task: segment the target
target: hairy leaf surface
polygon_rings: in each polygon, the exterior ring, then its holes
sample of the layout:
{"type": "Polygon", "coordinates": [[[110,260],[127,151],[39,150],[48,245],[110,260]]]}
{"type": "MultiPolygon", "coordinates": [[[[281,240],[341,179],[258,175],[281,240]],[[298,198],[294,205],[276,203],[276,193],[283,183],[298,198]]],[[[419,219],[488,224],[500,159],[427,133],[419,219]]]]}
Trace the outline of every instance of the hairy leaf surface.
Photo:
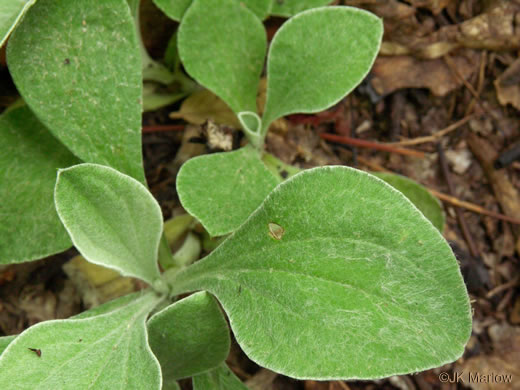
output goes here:
{"type": "Polygon", "coordinates": [[[0,359],[0,388],[5,389],[82,389],[94,388],[99,389],[161,389],[160,365],[148,346],[145,319],[159,299],[155,294],[149,293],[123,307],[103,315],[82,319],[55,320],[40,323],[29,328],[11,342],[0,359]]]}
{"type": "Polygon", "coordinates": [[[226,359],[230,348],[230,337],[227,323],[215,299],[209,294],[205,292],[199,292],[173,304],[154,315],[148,322],[149,343],[153,352],[160,362],[164,380],[169,382],[173,380],[189,377],[215,368],[226,359]]]}
{"type": "Polygon", "coordinates": [[[439,366],[457,359],[462,353],[471,331],[471,320],[469,300],[457,262],[449,246],[434,226],[400,193],[384,182],[366,173],[347,167],[323,167],[305,171],[292,177],[278,186],[248,220],[228,239],[205,259],[177,274],[176,288],[182,291],[205,289],[216,295],[227,313],[236,339],[249,357],[264,367],[297,378],[333,379],[376,378],[419,371],[439,366]]]}
{"type": "Polygon", "coordinates": [[[273,0],[271,14],[278,16],[289,17],[308,9],[324,6],[332,2],[331,0],[284,0],[280,1],[276,0],[273,0]]]}
{"type": "Polygon", "coordinates": [[[83,161],[108,165],[145,183],[142,165],[141,138],[142,84],[140,52],[133,19],[125,0],[79,1],[46,0],[37,2],[28,12],[10,39],[8,47],[8,61],[9,69],[20,92],[30,107],[55,136],[83,161]]]}
{"type": "Polygon", "coordinates": [[[440,201],[435,197],[424,187],[418,183],[406,177],[400,175],[389,173],[373,172],[372,174],[388,183],[406,196],[441,233],[444,229],[445,217],[440,201]]]}
{"type": "Polygon", "coordinates": [[[59,171],[55,192],[56,209],[75,246],[88,261],[117,270],[123,275],[137,277],[151,284],[159,275],[157,263],[158,250],[163,224],[161,209],[153,197],[143,185],[134,179],[111,168],[95,164],[82,164],[59,171]]]}
{"type": "Polygon", "coordinates": [[[224,235],[237,229],[258,206],[278,183],[278,179],[269,171],[261,161],[252,147],[246,147],[236,151],[206,155],[191,159],[182,166],[177,177],[177,191],[182,205],[188,212],[199,220],[212,236],[224,235]]]}
{"type": "Polygon", "coordinates": [[[37,0],[0,0],[0,47],[3,46],[9,35],[20,21],[23,16],[27,11],[37,0]]]}
{"type": "Polygon", "coordinates": [[[351,7],[324,7],[306,11],[295,16],[282,25],[271,42],[267,65],[268,84],[267,89],[267,97],[263,120],[264,133],[272,121],[282,116],[293,113],[310,113],[322,111],[336,103],[355,88],[368,73],[379,50],[383,29],[381,20],[371,13],[351,7]]]}
{"type": "Polygon", "coordinates": [[[34,260],[63,251],[72,246],[68,235],[57,215],[54,205],[53,196],[57,168],[64,168],[79,162],[62,144],[58,142],[26,106],[3,114],[0,118],[0,183],[0,264],[6,264],[34,260]]]}
{"type": "Polygon", "coordinates": [[[7,347],[15,338],[17,336],[2,336],[4,337],[0,337],[0,356],[3,352],[7,347]]]}
{"type": "Polygon", "coordinates": [[[249,388],[243,384],[228,367],[224,362],[220,366],[208,372],[193,377],[193,386],[194,390],[246,390],[249,388]]]}
{"type": "MultiPolygon", "coordinates": [[[[154,0],[154,2],[160,10],[161,9],[169,18],[180,22],[184,14],[192,3],[194,0],[154,0]]],[[[257,17],[263,20],[267,17],[271,9],[271,4],[272,0],[234,0],[240,4],[244,5],[254,12],[257,17]]]]}
{"type": "Polygon", "coordinates": [[[156,6],[166,15],[170,18],[176,21],[180,21],[188,8],[192,4],[193,0],[153,0],[156,6]]]}
{"type": "Polygon", "coordinates": [[[244,5],[252,11],[258,18],[262,20],[266,18],[269,14],[272,8],[272,0],[234,0],[244,5]]]}
{"type": "Polygon", "coordinates": [[[97,316],[111,312],[129,304],[142,296],[142,292],[138,292],[129,294],[123,296],[109,301],[71,317],[70,319],[83,319],[92,317],[97,316]]]}
{"type": "Polygon", "coordinates": [[[227,103],[234,112],[249,111],[256,112],[256,97],[260,76],[263,66],[266,49],[266,33],[261,21],[249,10],[234,0],[194,0],[182,19],[178,34],[178,47],[180,57],[188,73],[201,84],[212,91],[227,103]]]}

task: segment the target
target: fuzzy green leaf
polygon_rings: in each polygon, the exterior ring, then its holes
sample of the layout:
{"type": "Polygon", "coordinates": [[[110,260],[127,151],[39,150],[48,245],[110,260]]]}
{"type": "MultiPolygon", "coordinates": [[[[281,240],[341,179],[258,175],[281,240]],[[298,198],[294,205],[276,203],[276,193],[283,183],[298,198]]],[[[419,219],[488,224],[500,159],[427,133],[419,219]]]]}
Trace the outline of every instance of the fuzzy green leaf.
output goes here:
{"type": "Polygon", "coordinates": [[[3,352],[7,347],[15,338],[16,336],[12,335],[14,336],[6,336],[0,337],[0,356],[3,352]]]}
{"type": "Polygon", "coordinates": [[[111,168],[93,164],[82,164],[59,171],[55,192],[56,209],[75,246],[88,261],[114,269],[122,274],[139,278],[151,284],[159,275],[157,263],[158,250],[163,224],[161,210],[154,198],[143,185],[134,179],[111,168]]]}
{"type": "Polygon", "coordinates": [[[271,10],[272,6],[272,0],[234,0],[239,2],[240,4],[244,5],[254,13],[260,20],[264,20],[269,14],[271,10]]]}
{"type": "Polygon", "coordinates": [[[181,388],[179,384],[175,381],[163,381],[163,385],[161,390],[181,390],[181,388]]]}
{"type": "Polygon", "coordinates": [[[260,160],[255,150],[249,146],[236,151],[206,155],[191,159],[182,166],[177,177],[177,191],[181,202],[186,211],[198,219],[212,236],[217,236],[227,234],[237,229],[258,206],[278,183],[278,179],[270,172],[260,160]]]}
{"type": "Polygon", "coordinates": [[[384,182],[366,173],[348,167],[324,167],[304,171],[281,183],[242,226],[208,257],[177,274],[176,287],[179,292],[204,289],[217,297],[227,313],[237,341],[248,356],[262,366],[295,378],[335,379],[376,378],[419,371],[445,364],[460,357],[471,332],[471,317],[469,300],[457,262],[449,246],[436,229],[407,198],[384,182]]]}
{"type": "Polygon", "coordinates": [[[418,183],[410,179],[400,175],[389,173],[373,172],[372,174],[388,183],[406,196],[442,234],[445,222],[445,216],[440,201],[429,192],[428,190],[418,183]]]}
{"type": "Polygon", "coordinates": [[[8,47],[8,61],[9,69],[20,92],[30,107],[55,136],[63,142],[73,153],[84,161],[109,165],[145,183],[142,165],[141,138],[142,84],[140,51],[132,16],[125,0],[77,1],[45,0],[37,2],[29,11],[10,39],[8,47]]]}
{"type": "Polygon", "coordinates": [[[20,21],[29,8],[37,1],[35,0],[0,0],[0,47],[3,46],[9,35],[14,29],[20,21]]]}
{"type": "MultiPolygon", "coordinates": [[[[181,21],[184,14],[192,3],[194,0],[154,0],[154,2],[158,8],[162,10],[167,16],[176,21],[181,21]]],[[[271,9],[271,4],[272,0],[234,0],[244,5],[254,12],[256,16],[262,20],[267,17],[271,9]]]]}
{"type": "Polygon", "coordinates": [[[179,22],[182,18],[187,9],[189,8],[193,0],[153,0],[156,6],[166,15],[170,18],[174,20],[179,22]]]}
{"type": "Polygon", "coordinates": [[[279,16],[288,17],[292,16],[300,12],[313,8],[324,6],[332,2],[331,0],[272,0],[273,3],[271,13],[273,15],[279,16]]]}
{"type": "Polygon", "coordinates": [[[9,345],[0,359],[0,389],[74,389],[157,389],[161,389],[161,376],[159,364],[148,346],[145,322],[146,317],[160,299],[151,292],[117,310],[102,315],[84,319],[55,320],[40,323],[29,328],[20,335],[9,345]]]}
{"type": "Polygon", "coordinates": [[[199,292],[173,304],[154,315],[148,322],[149,343],[153,352],[160,362],[164,381],[171,381],[199,374],[215,368],[225,360],[229,352],[230,346],[230,337],[227,323],[215,299],[209,294],[205,292],[199,292]]]}
{"type": "Polygon", "coordinates": [[[193,390],[246,390],[249,388],[243,384],[227,366],[224,362],[220,366],[213,370],[193,377],[193,390]]]}
{"type": "Polygon", "coordinates": [[[67,233],[58,217],[54,206],[53,195],[57,169],[67,167],[79,162],[66,148],[55,139],[27,107],[22,107],[3,114],[0,118],[0,175],[1,179],[0,192],[0,264],[6,264],[34,260],[66,250],[72,245],[67,233]]]}
{"type": "Polygon", "coordinates": [[[266,33],[261,21],[250,11],[233,0],[195,0],[184,15],[178,33],[178,47],[180,57],[188,73],[201,84],[212,91],[228,104],[235,113],[246,111],[256,112],[256,98],[260,75],[262,71],[266,49],[266,33]]]}
{"type": "Polygon", "coordinates": [[[293,113],[310,113],[322,111],[339,101],[359,84],[368,73],[378,52],[382,36],[383,28],[381,20],[369,12],[349,7],[325,7],[309,10],[297,15],[282,25],[271,42],[268,58],[267,71],[268,78],[266,106],[264,111],[263,128],[265,132],[272,121],[282,116],[293,113]]]}
{"type": "Polygon", "coordinates": [[[123,296],[109,301],[100,305],[78,314],[69,319],[83,319],[92,317],[97,316],[111,312],[129,304],[142,296],[142,292],[138,292],[129,294],[123,296]]]}

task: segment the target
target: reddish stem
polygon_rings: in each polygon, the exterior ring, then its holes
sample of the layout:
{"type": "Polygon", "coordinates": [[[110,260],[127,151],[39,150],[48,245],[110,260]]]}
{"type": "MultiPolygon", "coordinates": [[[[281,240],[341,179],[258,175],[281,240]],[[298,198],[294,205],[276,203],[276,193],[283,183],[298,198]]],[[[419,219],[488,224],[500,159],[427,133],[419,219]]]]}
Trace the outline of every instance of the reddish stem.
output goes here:
{"type": "Polygon", "coordinates": [[[384,151],[392,153],[396,153],[420,158],[424,158],[425,153],[409,149],[392,147],[392,146],[375,142],[358,139],[349,137],[326,133],[323,133],[319,135],[323,139],[341,144],[372,149],[384,151]]]}
{"type": "Polygon", "coordinates": [[[185,125],[180,124],[182,125],[157,125],[143,126],[142,128],[142,132],[145,133],[161,132],[176,131],[180,131],[184,130],[185,126],[185,125]]]}

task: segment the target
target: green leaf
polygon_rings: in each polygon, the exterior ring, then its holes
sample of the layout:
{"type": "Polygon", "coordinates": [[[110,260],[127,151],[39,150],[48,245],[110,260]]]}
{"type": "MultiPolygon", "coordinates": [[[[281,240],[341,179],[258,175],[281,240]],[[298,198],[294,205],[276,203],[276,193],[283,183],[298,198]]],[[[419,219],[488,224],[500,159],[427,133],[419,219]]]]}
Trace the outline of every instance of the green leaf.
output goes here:
{"type": "Polygon", "coordinates": [[[75,164],[79,161],[61,144],[55,139],[26,106],[4,113],[0,118],[0,174],[2,183],[0,187],[0,264],[16,263],[38,259],[66,250],[72,245],[67,233],[58,217],[54,206],[53,195],[57,169],[75,164]]]}
{"type": "Polygon", "coordinates": [[[227,323],[215,299],[209,294],[205,292],[199,292],[181,300],[169,306],[153,316],[148,322],[149,343],[153,352],[160,362],[163,377],[165,381],[171,381],[199,374],[215,368],[226,360],[230,347],[230,337],[227,323]]]}
{"type": "Polygon", "coordinates": [[[271,122],[282,116],[293,113],[310,113],[322,111],[336,103],[355,88],[368,73],[377,55],[382,37],[383,28],[381,20],[369,12],[349,7],[325,7],[307,11],[297,15],[282,25],[271,42],[267,66],[268,83],[266,105],[263,118],[263,131],[265,132],[271,122]]]}
{"type": "Polygon", "coordinates": [[[228,104],[235,113],[246,111],[256,112],[256,98],[260,76],[263,66],[266,49],[266,33],[261,21],[250,11],[233,0],[195,0],[183,17],[178,33],[178,46],[180,57],[188,73],[201,84],[212,91],[228,104]]]}
{"type": "Polygon", "coordinates": [[[215,369],[206,373],[198,375],[193,377],[193,386],[194,390],[246,390],[249,388],[243,384],[227,366],[225,362],[215,369]]]}
{"type": "Polygon", "coordinates": [[[445,364],[460,357],[471,332],[471,317],[469,300],[457,262],[449,246],[438,231],[407,198],[384,182],[366,173],[348,167],[323,167],[305,171],[280,184],[246,222],[218,248],[207,257],[177,274],[173,293],[204,289],[215,295],[227,313],[237,341],[248,356],[262,366],[295,378],[336,379],[368,379],[420,371],[445,364]]]}
{"type": "MultiPolygon", "coordinates": [[[[194,0],[154,0],[154,2],[158,8],[162,10],[167,16],[176,21],[181,21],[185,13],[194,0]]],[[[234,0],[241,4],[242,4],[249,8],[256,16],[262,20],[266,18],[270,12],[272,0],[234,0]]]]}
{"type": "Polygon", "coordinates": [[[153,0],[156,6],[166,15],[170,18],[176,21],[180,21],[186,11],[190,6],[193,0],[153,0]]]}
{"type": "Polygon", "coordinates": [[[142,164],[141,141],[142,81],[140,52],[133,19],[125,0],[81,1],[46,0],[37,2],[29,11],[10,39],[7,52],[9,69],[20,92],[30,107],[55,136],[83,161],[109,165],[145,183],[142,164]]]}
{"type": "Polygon", "coordinates": [[[140,298],[142,296],[142,292],[138,292],[129,294],[109,301],[93,308],[71,317],[71,319],[83,319],[101,315],[117,310],[140,298]]]}
{"type": "Polygon", "coordinates": [[[14,29],[20,21],[29,8],[37,1],[35,0],[2,0],[0,3],[0,47],[3,46],[9,35],[14,29]]]}
{"type": "MultiPolygon", "coordinates": [[[[127,0],[128,5],[132,16],[133,17],[141,55],[141,60],[143,76],[143,80],[154,81],[167,85],[174,81],[175,77],[164,65],[152,59],[149,55],[141,37],[140,20],[139,14],[140,4],[140,0],[127,0]]],[[[143,92],[146,96],[146,91],[143,92]]]]}
{"type": "Polygon", "coordinates": [[[59,171],[55,192],[56,209],[75,246],[88,261],[114,269],[122,274],[139,278],[151,284],[159,275],[157,263],[158,250],[163,224],[161,210],[154,198],[141,183],[111,168],[93,164],[82,164],[59,171]]]}
{"type": "Polygon", "coordinates": [[[424,187],[418,183],[406,177],[399,175],[390,173],[372,172],[372,174],[388,183],[406,196],[442,234],[444,229],[445,217],[440,201],[435,197],[424,187]]]}
{"type": "Polygon", "coordinates": [[[4,373],[0,378],[0,388],[5,389],[85,389],[89,388],[104,389],[161,389],[161,376],[159,364],[148,346],[145,322],[146,317],[160,299],[155,294],[151,293],[119,309],[106,314],[85,319],[58,320],[43,322],[29,328],[16,338],[8,347],[0,358],[0,372],[4,373]]]}
{"type": "Polygon", "coordinates": [[[3,352],[7,347],[16,337],[16,336],[12,335],[14,336],[6,336],[0,337],[0,356],[3,352]]]}
{"type": "Polygon", "coordinates": [[[249,146],[235,151],[206,155],[190,159],[181,168],[177,176],[177,191],[181,202],[186,211],[198,219],[212,236],[217,236],[227,234],[237,229],[258,206],[278,183],[277,179],[265,166],[260,160],[255,150],[249,146]]]}
{"type": "Polygon", "coordinates": [[[154,111],[166,106],[174,103],[184,98],[187,94],[184,92],[173,93],[171,92],[165,92],[164,89],[155,83],[151,83],[145,82],[143,86],[143,111],[147,112],[150,111],[154,111]]]}
{"type": "Polygon", "coordinates": [[[239,4],[244,5],[254,13],[260,20],[264,20],[269,14],[271,10],[272,6],[272,0],[236,0],[239,4]]]}
{"type": "Polygon", "coordinates": [[[288,17],[292,16],[300,12],[313,8],[324,6],[332,2],[331,0],[272,0],[273,2],[271,13],[273,15],[279,16],[288,17]]]}
{"type": "Polygon", "coordinates": [[[179,384],[175,381],[168,381],[164,380],[163,383],[162,389],[160,390],[181,390],[181,388],[179,384]]]}

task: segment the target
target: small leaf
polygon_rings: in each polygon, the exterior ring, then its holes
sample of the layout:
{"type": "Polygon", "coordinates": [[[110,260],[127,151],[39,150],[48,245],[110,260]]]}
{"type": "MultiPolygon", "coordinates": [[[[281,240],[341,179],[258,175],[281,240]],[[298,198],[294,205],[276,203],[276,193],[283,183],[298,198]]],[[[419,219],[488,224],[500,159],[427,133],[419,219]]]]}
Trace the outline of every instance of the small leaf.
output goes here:
{"type": "Polygon", "coordinates": [[[73,165],[79,162],[65,147],[56,140],[27,107],[22,107],[5,113],[0,118],[0,173],[2,180],[0,187],[0,264],[18,263],[37,259],[61,252],[71,247],[72,244],[55,210],[53,198],[53,191],[56,179],[56,169],[73,165]]]}
{"type": "Polygon", "coordinates": [[[376,172],[372,172],[372,174],[388,183],[406,196],[442,234],[444,229],[445,217],[441,204],[438,199],[433,196],[427,189],[418,183],[406,177],[396,174],[376,172]]]}
{"type": "Polygon", "coordinates": [[[157,263],[158,248],[162,232],[163,223],[161,209],[153,197],[144,186],[134,179],[111,168],[93,164],[82,164],[59,171],[55,192],[56,209],[75,246],[88,261],[117,270],[123,275],[137,277],[151,284],[159,275],[157,263]]]}
{"type": "Polygon", "coordinates": [[[379,50],[383,29],[381,20],[369,12],[349,7],[325,7],[307,11],[297,15],[282,25],[271,42],[268,58],[267,71],[268,76],[267,97],[263,120],[263,131],[267,130],[270,123],[281,116],[293,113],[310,113],[322,111],[336,103],[355,88],[368,73],[379,50]]]}
{"type": "Polygon", "coordinates": [[[195,0],[183,17],[178,33],[178,46],[180,57],[188,73],[201,84],[212,91],[226,102],[235,113],[246,111],[256,112],[256,96],[266,50],[266,33],[261,21],[250,11],[233,0],[195,0]]]}
{"type": "Polygon", "coordinates": [[[368,379],[420,371],[450,362],[460,357],[471,332],[471,317],[469,300],[457,262],[449,246],[436,229],[407,198],[384,182],[356,169],[342,167],[324,167],[305,171],[292,177],[278,186],[244,224],[218,248],[207,257],[177,274],[173,293],[204,289],[217,296],[228,316],[236,339],[248,356],[262,366],[295,378],[336,379],[368,379]],[[269,223],[275,223],[284,229],[283,237],[277,241],[270,236],[269,223]]]}
{"type": "Polygon", "coordinates": [[[201,125],[207,121],[211,120],[219,124],[229,125],[236,128],[240,128],[240,124],[237,117],[229,107],[218,97],[209,90],[202,90],[194,93],[184,100],[178,112],[174,112],[170,114],[170,118],[175,119],[181,119],[193,124],[201,125]]]}
{"type": "Polygon", "coordinates": [[[243,384],[228,367],[224,362],[219,367],[206,373],[201,374],[193,377],[193,390],[246,390],[249,388],[243,384]]]}
{"type": "Polygon", "coordinates": [[[149,343],[153,352],[160,362],[164,381],[170,381],[188,377],[213,369],[223,362],[229,353],[230,345],[230,337],[227,323],[215,299],[209,294],[205,292],[199,292],[181,300],[169,306],[153,316],[148,322],[149,343]]]}
{"type": "MultiPolygon", "coordinates": [[[[162,10],[167,16],[176,21],[181,21],[185,13],[194,0],[154,0],[154,2],[158,8],[162,10]]],[[[244,5],[254,12],[256,16],[262,20],[266,18],[270,12],[272,0],[234,0],[244,5]]]]}
{"type": "Polygon", "coordinates": [[[100,2],[47,0],[37,2],[29,11],[10,39],[7,52],[9,70],[23,98],[49,130],[77,156],[84,161],[108,165],[145,183],[142,165],[141,138],[142,82],[140,53],[133,18],[125,0],[105,0],[100,2]]]}
{"type": "Polygon", "coordinates": [[[122,388],[127,389],[161,389],[161,376],[159,364],[148,346],[145,324],[146,317],[160,299],[154,293],[149,293],[121,308],[103,315],[82,319],[55,320],[40,323],[29,328],[20,335],[9,345],[0,359],[0,372],[4,373],[0,378],[0,388],[5,389],[19,388],[28,389],[70,389],[74,390],[91,388],[108,389],[122,388]],[[27,348],[33,348],[42,352],[40,357],[27,348]]]}
{"type": "Polygon", "coordinates": [[[332,2],[331,0],[273,0],[271,14],[276,16],[289,17],[297,14],[308,9],[324,6],[332,2]]]}
{"type": "MultiPolygon", "coordinates": [[[[134,21],[138,42],[141,54],[141,60],[143,76],[143,80],[148,81],[155,81],[167,85],[173,82],[175,78],[173,74],[163,65],[150,57],[147,50],[142,41],[141,33],[139,12],[140,10],[140,0],[127,0],[128,5],[134,21]]],[[[146,91],[143,92],[146,96],[146,91]]]]}
{"type": "Polygon", "coordinates": [[[272,189],[278,184],[278,180],[265,166],[260,160],[255,150],[249,146],[232,152],[218,153],[192,158],[181,167],[177,177],[177,191],[181,202],[186,211],[198,219],[212,236],[217,236],[227,234],[237,229],[262,202],[272,189]]]}
{"type": "Polygon", "coordinates": [[[165,92],[164,88],[160,88],[158,84],[154,83],[145,82],[143,86],[143,111],[147,112],[156,110],[174,103],[180,100],[186,96],[186,93],[182,92],[175,93],[173,92],[165,92]]]}
{"type": "Polygon", "coordinates": [[[179,384],[175,381],[173,381],[163,380],[163,385],[161,390],[181,390],[181,388],[179,384]]]}
{"type": "Polygon", "coordinates": [[[2,0],[0,3],[0,47],[3,46],[9,35],[14,29],[20,21],[29,8],[37,1],[35,0],[2,0]]]}
{"type": "Polygon", "coordinates": [[[16,337],[16,336],[12,335],[14,336],[6,336],[0,337],[0,356],[3,352],[7,347],[16,337]]]}

